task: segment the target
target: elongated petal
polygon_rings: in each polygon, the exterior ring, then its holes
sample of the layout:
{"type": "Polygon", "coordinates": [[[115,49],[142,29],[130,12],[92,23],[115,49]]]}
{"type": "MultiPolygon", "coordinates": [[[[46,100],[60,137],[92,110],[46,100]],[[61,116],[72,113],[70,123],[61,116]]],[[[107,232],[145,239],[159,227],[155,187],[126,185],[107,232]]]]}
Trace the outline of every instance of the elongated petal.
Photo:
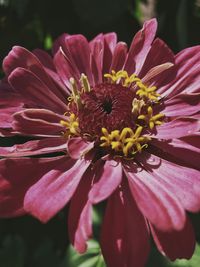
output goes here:
{"type": "Polygon", "coordinates": [[[24,203],[24,209],[31,214],[39,219],[43,222],[46,222],[50,219],[59,211],[66,205],[73,195],[84,173],[90,164],[90,162],[85,162],[84,160],[80,160],[75,163],[73,162],[75,161],[70,159],[58,168],[55,168],[45,175],[34,185],[28,190],[25,196],[24,203]]]}
{"type": "Polygon", "coordinates": [[[64,101],[64,98],[57,87],[55,85],[47,74],[43,66],[37,57],[32,53],[26,49],[22,47],[18,46],[14,46],[5,59],[4,58],[3,64],[3,68],[8,77],[9,76],[13,70],[19,67],[23,68],[28,70],[37,76],[42,82],[46,84],[46,85],[56,96],[64,101]]]}
{"type": "Polygon", "coordinates": [[[167,122],[157,128],[157,132],[155,136],[152,136],[158,139],[168,139],[178,138],[190,135],[199,131],[200,125],[198,120],[191,118],[187,117],[185,118],[181,118],[173,120],[174,121],[167,122]]]}
{"type": "Polygon", "coordinates": [[[126,187],[127,185],[123,187],[123,191],[117,190],[109,199],[106,210],[105,216],[103,222],[103,226],[101,236],[101,243],[102,251],[106,261],[108,267],[125,267],[129,266],[136,267],[144,267],[149,251],[149,247],[148,232],[146,223],[143,216],[142,216],[130,194],[130,193],[126,187]]]}
{"type": "Polygon", "coordinates": [[[25,213],[23,205],[24,197],[28,189],[40,179],[44,175],[50,171],[54,168],[57,168],[66,161],[67,158],[65,157],[44,158],[40,159],[36,158],[22,158],[4,159],[0,160],[0,217],[13,217],[21,215],[25,213]]]}
{"type": "Polygon", "coordinates": [[[72,35],[74,36],[70,36],[66,37],[65,42],[67,48],[71,56],[79,71],[80,77],[83,72],[86,76],[87,76],[90,83],[91,84],[93,85],[93,78],[91,70],[90,62],[91,54],[88,41],[86,39],[83,35],[72,35]]]}
{"type": "Polygon", "coordinates": [[[47,86],[46,84],[31,72],[25,69],[21,68],[17,68],[10,74],[9,79],[8,78],[10,84],[23,96],[27,98],[31,102],[33,106],[41,107],[56,111],[59,113],[63,114],[66,110],[66,104],[59,99],[47,86]]]}
{"type": "Polygon", "coordinates": [[[26,110],[15,113],[14,116],[13,124],[12,124],[14,129],[19,132],[28,135],[49,136],[60,136],[62,131],[64,130],[64,127],[59,123],[62,118],[61,116],[55,113],[48,110],[42,109],[26,109],[26,110]]]}
{"type": "Polygon", "coordinates": [[[159,148],[159,155],[157,150],[155,148],[154,150],[154,154],[156,153],[159,157],[165,158],[167,154],[169,159],[175,158],[175,159],[180,161],[181,160],[184,165],[189,167],[199,169],[200,171],[199,161],[200,163],[200,154],[199,139],[200,137],[197,135],[193,135],[191,136],[187,136],[180,139],[173,139],[166,142],[158,140],[155,139],[151,141],[151,145],[152,145],[157,148],[159,148]]]}
{"type": "Polygon", "coordinates": [[[154,174],[150,173],[145,170],[142,170],[136,174],[131,172],[126,172],[132,194],[140,210],[145,217],[153,224],[159,229],[165,231],[169,231],[173,229],[180,230],[184,227],[185,219],[185,213],[183,208],[178,200],[175,195],[174,195],[164,186],[156,179],[154,179],[154,174]]]}
{"type": "Polygon", "coordinates": [[[122,177],[122,167],[120,163],[116,163],[115,161],[111,160],[110,161],[106,161],[104,165],[98,170],[97,168],[96,172],[100,177],[98,182],[97,183],[93,185],[93,187],[90,192],[89,197],[90,201],[95,204],[109,197],[115,190],[119,185],[121,183],[122,177]]]}
{"type": "Polygon", "coordinates": [[[165,102],[166,107],[164,108],[163,113],[167,116],[188,116],[198,112],[200,109],[200,93],[198,94],[180,94],[177,96],[166,101],[165,102]]]}
{"type": "Polygon", "coordinates": [[[175,80],[169,83],[165,86],[158,88],[158,93],[160,93],[167,98],[170,98],[181,93],[199,93],[199,84],[200,74],[199,70],[200,52],[200,46],[194,46],[196,47],[187,48],[183,50],[175,56],[175,62],[177,70],[177,74],[175,80]]]}
{"type": "Polygon", "coordinates": [[[192,256],[194,252],[195,246],[195,238],[194,231],[191,224],[189,220],[189,218],[187,218],[184,228],[180,231],[173,231],[169,233],[159,231],[159,230],[152,226],[151,227],[152,234],[157,247],[159,251],[173,261],[177,259],[190,259],[192,256]]]}
{"type": "Polygon", "coordinates": [[[0,156],[3,157],[14,157],[39,155],[44,154],[53,153],[66,150],[66,141],[64,138],[58,137],[60,138],[45,138],[45,139],[29,141],[23,144],[15,145],[11,147],[0,147],[0,156]]]}
{"type": "Polygon", "coordinates": [[[143,29],[138,32],[135,36],[132,42],[127,58],[124,68],[129,74],[130,76],[133,72],[134,73],[138,74],[140,71],[148,54],[151,47],[151,45],[155,36],[156,31],[157,27],[157,23],[155,19],[153,19],[144,23],[143,29]]]}
{"type": "Polygon", "coordinates": [[[148,54],[140,72],[139,75],[141,78],[145,76],[149,70],[156,66],[163,64],[167,62],[170,62],[174,64],[175,58],[175,57],[172,51],[171,50],[161,39],[157,38],[153,41],[153,42],[150,50],[148,54]]]}
{"type": "Polygon", "coordinates": [[[112,70],[116,71],[120,71],[123,67],[127,54],[127,47],[126,43],[120,42],[118,42],[114,50],[113,57],[110,69],[112,72],[112,70]]]}
{"type": "Polygon", "coordinates": [[[93,174],[91,171],[86,171],[78,187],[71,200],[70,205],[68,221],[68,228],[70,240],[74,247],[79,253],[83,253],[86,251],[87,247],[87,243],[86,243],[89,237],[91,237],[92,233],[92,207],[91,203],[88,199],[88,193],[91,187],[93,174]]]}

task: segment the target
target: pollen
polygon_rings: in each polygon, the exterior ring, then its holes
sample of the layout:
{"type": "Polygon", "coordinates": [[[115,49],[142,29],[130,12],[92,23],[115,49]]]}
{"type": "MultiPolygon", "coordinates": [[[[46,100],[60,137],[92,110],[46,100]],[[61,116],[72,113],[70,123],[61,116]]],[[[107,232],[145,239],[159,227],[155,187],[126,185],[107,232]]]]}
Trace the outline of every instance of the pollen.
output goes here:
{"type": "Polygon", "coordinates": [[[72,113],[65,119],[67,120],[62,120],[61,119],[60,124],[66,128],[66,132],[65,130],[64,135],[65,137],[78,136],[80,134],[79,125],[78,119],[74,113],[72,113]]]}
{"type": "Polygon", "coordinates": [[[143,115],[139,115],[138,118],[140,120],[144,120],[148,125],[151,130],[157,125],[160,125],[164,122],[159,119],[163,119],[165,115],[161,113],[159,113],[155,115],[153,115],[153,110],[151,106],[150,105],[147,109],[147,114],[143,115]]]}
{"type": "Polygon", "coordinates": [[[150,139],[150,137],[142,135],[141,135],[143,128],[142,126],[138,126],[138,127],[135,132],[130,128],[126,127],[121,131],[117,130],[111,131],[111,133],[110,134],[106,128],[102,128],[103,137],[102,135],[99,139],[103,142],[99,145],[102,147],[109,147],[116,152],[120,152],[125,156],[127,157],[131,155],[132,156],[138,152],[141,153],[142,149],[148,146],[147,143],[150,139]]]}

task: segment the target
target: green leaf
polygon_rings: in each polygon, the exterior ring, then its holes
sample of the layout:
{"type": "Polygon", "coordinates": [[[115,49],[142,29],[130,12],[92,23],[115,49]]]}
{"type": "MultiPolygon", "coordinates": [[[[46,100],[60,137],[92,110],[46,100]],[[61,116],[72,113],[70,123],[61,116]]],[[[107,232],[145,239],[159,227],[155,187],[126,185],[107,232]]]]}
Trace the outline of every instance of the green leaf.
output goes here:
{"type": "Polygon", "coordinates": [[[88,248],[85,254],[78,254],[73,248],[72,246],[69,246],[69,248],[67,252],[67,256],[66,258],[67,262],[67,266],[72,267],[104,267],[106,266],[104,262],[103,256],[102,256],[100,247],[97,241],[95,240],[92,240],[88,241],[88,248]]]}

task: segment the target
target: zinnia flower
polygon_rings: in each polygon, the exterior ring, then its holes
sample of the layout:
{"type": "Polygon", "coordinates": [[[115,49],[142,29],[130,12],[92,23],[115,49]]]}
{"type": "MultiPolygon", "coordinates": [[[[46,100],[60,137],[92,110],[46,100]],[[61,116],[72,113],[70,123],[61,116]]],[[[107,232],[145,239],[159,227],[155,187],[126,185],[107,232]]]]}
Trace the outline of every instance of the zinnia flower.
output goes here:
{"type": "Polygon", "coordinates": [[[15,46],[4,60],[3,67],[8,82],[9,90],[5,88],[1,89],[1,94],[5,94],[5,102],[8,106],[3,109],[5,119],[1,122],[1,127],[11,135],[19,135],[29,137],[29,141],[9,147],[0,148],[0,189],[0,217],[10,217],[22,215],[26,213],[31,214],[45,223],[70,202],[68,227],[70,239],[76,250],[82,254],[87,248],[86,242],[92,234],[92,205],[107,199],[107,205],[102,225],[101,240],[101,249],[108,267],[141,267],[145,265],[149,251],[149,239],[151,234],[158,250],[172,260],[192,257],[195,245],[194,232],[186,212],[198,212],[200,208],[199,137],[200,77],[200,46],[185,49],[175,56],[163,41],[155,37],[157,22],[153,19],[144,24],[143,29],[135,35],[129,50],[124,42],[117,42],[115,33],[100,34],[89,43],[83,35],[62,35],[54,44],[52,57],[42,50],[36,50],[32,53],[21,47],[15,46]],[[17,100],[12,102],[13,94],[17,100]]]}

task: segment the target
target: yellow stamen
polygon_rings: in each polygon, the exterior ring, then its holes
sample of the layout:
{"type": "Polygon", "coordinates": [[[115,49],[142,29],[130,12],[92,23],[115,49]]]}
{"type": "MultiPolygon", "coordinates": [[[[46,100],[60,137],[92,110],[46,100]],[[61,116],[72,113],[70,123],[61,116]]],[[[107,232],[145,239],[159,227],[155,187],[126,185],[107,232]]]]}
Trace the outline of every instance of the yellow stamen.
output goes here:
{"type": "Polygon", "coordinates": [[[104,147],[111,147],[114,151],[118,152],[122,152],[126,157],[130,155],[134,155],[135,153],[143,151],[142,150],[142,148],[147,147],[146,141],[147,143],[150,139],[150,137],[146,136],[141,136],[141,135],[143,128],[142,126],[139,126],[134,133],[132,129],[127,127],[125,128],[120,132],[119,130],[115,130],[110,133],[108,132],[106,128],[102,128],[103,137],[102,135],[100,139],[100,140],[104,142],[99,146],[104,147]],[[146,144],[141,144],[141,143],[145,143],[146,144]]]}
{"type": "Polygon", "coordinates": [[[159,96],[160,98],[160,94],[156,93],[158,92],[155,92],[157,88],[156,87],[156,86],[149,87],[143,84],[142,81],[140,81],[136,83],[139,88],[136,92],[136,95],[138,95],[142,98],[147,98],[153,101],[156,101],[157,103],[159,96]]]}
{"type": "Polygon", "coordinates": [[[60,124],[66,128],[66,132],[64,132],[64,135],[65,137],[78,136],[80,132],[79,128],[79,124],[78,119],[74,113],[71,113],[70,116],[67,117],[66,120],[62,120],[61,119],[60,124]]]}
{"type": "Polygon", "coordinates": [[[105,74],[104,77],[110,79],[112,83],[116,83],[122,80],[122,84],[124,87],[128,87],[134,82],[140,81],[140,79],[134,74],[133,73],[130,77],[127,72],[128,71],[121,70],[117,72],[116,73],[113,69],[111,72],[111,74],[105,74]]]}
{"type": "Polygon", "coordinates": [[[91,90],[91,89],[88,79],[86,75],[82,73],[81,75],[81,79],[80,80],[83,87],[83,91],[86,92],[90,92],[91,90]]]}
{"type": "Polygon", "coordinates": [[[149,106],[147,110],[147,114],[146,115],[142,115],[138,116],[139,121],[140,120],[144,120],[148,125],[151,130],[153,129],[155,125],[160,125],[164,122],[159,120],[162,119],[163,119],[165,115],[161,113],[159,113],[155,115],[153,115],[153,110],[151,106],[149,106]]]}
{"type": "Polygon", "coordinates": [[[70,80],[72,95],[67,99],[70,101],[74,100],[74,101],[79,109],[82,105],[80,95],[77,84],[74,78],[70,78],[69,82],[70,80]]]}

